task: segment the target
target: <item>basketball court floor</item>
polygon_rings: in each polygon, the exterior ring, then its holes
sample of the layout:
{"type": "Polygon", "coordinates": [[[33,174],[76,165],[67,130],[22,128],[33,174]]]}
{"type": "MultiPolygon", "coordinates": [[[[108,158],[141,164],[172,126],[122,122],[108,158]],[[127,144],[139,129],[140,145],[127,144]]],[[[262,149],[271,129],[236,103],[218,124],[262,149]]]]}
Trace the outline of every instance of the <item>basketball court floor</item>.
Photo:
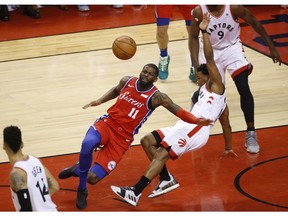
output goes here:
{"type": "MultiPolygon", "coordinates": [[[[75,205],[78,178],[63,180],[57,178],[58,172],[77,161],[82,139],[90,125],[112,105],[113,100],[98,107],[85,110],[81,109],[83,105],[99,97],[118,82],[124,76],[129,75],[138,76],[143,66],[150,62],[158,64],[159,53],[156,41],[156,28],[153,4],[145,8],[135,5],[126,5],[119,10],[106,5],[92,5],[88,13],[79,12],[75,5],[69,5],[69,11],[62,11],[56,6],[48,6],[41,8],[41,18],[37,20],[26,17],[19,11],[12,11],[8,22],[0,22],[0,105],[0,130],[9,125],[17,125],[22,129],[25,153],[39,157],[59,181],[61,189],[52,198],[61,212],[79,212],[75,205]],[[131,60],[123,61],[115,58],[111,50],[113,40],[119,35],[128,35],[134,38],[137,44],[137,53],[131,60]]],[[[197,151],[188,153],[176,161],[169,161],[167,165],[180,184],[179,188],[169,193],[153,199],[147,197],[156,186],[159,179],[154,179],[145,190],[137,207],[132,206],[119,200],[111,190],[110,185],[124,186],[135,184],[144,172],[149,162],[139,143],[140,138],[145,134],[157,128],[173,125],[178,119],[162,108],[156,111],[142,127],[133,144],[115,170],[97,185],[89,186],[88,205],[84,212],[158,212],[264,212],[286,212],[288,208],[288,104],[288,25],[287,10],[277,5],[258,6],[247,6],[262,24],[276,45],[283,61],[281,66],[274,64],[269,57],[269,50],[249,25],[241,24],[241,36],[247,57],[254,64],[254,70],[248,81],[255,99],[255,120],[261,151],[257,154],[248,154],[244,148],[245,124],[239,103],[239,96],[232,80],[227,76],[227,98],[230,111],[230,119],[233,131],[233,149],[238,154],[237,158],[220,158],[224,145],[220,124],[215,125],[207,145],[197,151]]],[[[190,94],[198,87],[187,79],[190,65],[186,30],[179,10],[175,8],[174,15],[169,29],[170,74],[168,80],[155,83],[159,89],[167,94],[181,106],[188,109],[190,94]]],[[[0,153],[0,211],[10,212],[14,211],[9,188],[9,172],[11,167],[3,149],[0,153]]],[[[1,132],[0,139],[4,140],[1,132]]]]}

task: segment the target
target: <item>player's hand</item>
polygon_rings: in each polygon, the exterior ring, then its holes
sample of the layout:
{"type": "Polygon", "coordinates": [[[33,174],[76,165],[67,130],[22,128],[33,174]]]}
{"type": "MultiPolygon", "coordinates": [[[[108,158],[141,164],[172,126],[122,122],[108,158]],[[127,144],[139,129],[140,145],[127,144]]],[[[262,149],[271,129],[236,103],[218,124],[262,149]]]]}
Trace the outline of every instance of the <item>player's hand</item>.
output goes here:
{"type": "MultiPolygon", "coordinates": [[[[203,16],[203,18],[200,24],[199,23],[199,28],[202,30],[206,30],[210,21],[210,16],[207,11],[203,16]]],[[[195,17],[196,21],[198,21],[197,17],[196,19],[195,17]]]]}
{"type": "Polygon", "coordinates": [[[101,101],[97,100],[95,101],[93,101],[87,104],[82,107],[83,109],[87,109],[89,107],[93,106],[97,106],[101,104],[101,101]]]}
{"type": "Polygon", "coordinates": [[[209,119],[199,118],[199,120],[197,124],[202,126],[206,126],[211,125],[213,121],[209,119]]]}
{"type": "Polygon", "coordinates": [[[232,150],[225,150],[220,157],[220,159],[223,159],[225,157],[231,158],[235,158],[239,156],[231,149],[232,150]]]}
{"type": "Polygon", "coordinates": [[[270,50],[270,54],[274,63],[279,63],[280,66],[282,61],[282,60],[277,50],[275,48],[270,50]]]}

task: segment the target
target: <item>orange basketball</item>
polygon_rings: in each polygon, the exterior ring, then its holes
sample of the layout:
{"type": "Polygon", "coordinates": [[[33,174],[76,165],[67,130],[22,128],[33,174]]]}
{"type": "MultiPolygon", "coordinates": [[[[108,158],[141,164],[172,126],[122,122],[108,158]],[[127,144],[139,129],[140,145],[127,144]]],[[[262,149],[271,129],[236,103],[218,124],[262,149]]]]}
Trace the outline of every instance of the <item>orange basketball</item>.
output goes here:
{"type": "Polygon", "coordinates": [[[135,55],[137,48],[137,46],[135,40],[129,36],[123,35],[124,36],[120,36],[114,40],[112,47],[113,52],[116,57],[122,60],[127,60],[131,58],[135,55]]]}

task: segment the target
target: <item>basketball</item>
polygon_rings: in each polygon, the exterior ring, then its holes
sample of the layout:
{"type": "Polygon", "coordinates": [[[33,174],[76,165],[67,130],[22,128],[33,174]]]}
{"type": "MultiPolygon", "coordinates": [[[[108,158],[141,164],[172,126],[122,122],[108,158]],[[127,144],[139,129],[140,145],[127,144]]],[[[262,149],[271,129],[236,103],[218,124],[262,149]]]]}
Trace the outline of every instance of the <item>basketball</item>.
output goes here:
{"type": "Polygon", "coordinates": [[[116,57],[122,60],[127,60],[131,58],[135,55],[137,48],[137,46],[135,40],[129,36],[123,35],[124,36],[120,36],[114,40],[112,47],[113,53],[116,57]]]}

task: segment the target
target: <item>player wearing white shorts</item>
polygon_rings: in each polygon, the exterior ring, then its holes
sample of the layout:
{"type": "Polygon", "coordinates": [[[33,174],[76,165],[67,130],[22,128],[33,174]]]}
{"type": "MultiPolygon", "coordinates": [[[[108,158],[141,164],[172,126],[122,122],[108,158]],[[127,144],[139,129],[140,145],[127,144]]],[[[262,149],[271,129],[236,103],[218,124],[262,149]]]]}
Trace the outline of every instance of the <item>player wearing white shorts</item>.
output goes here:
{"type": "MultiPolygon", "coordinates": [[[[258,153],[260,149],[257,139],[254,122],[254,99],[249,87],[248,78],[254,68],[252,66],[248,61],[245,56],[244,50],[240,38],[240,32],[239,17],[252,26],[255,31],[261,36],[270,49],[270,53],[274,63],[279,62],[279,66],[281,63],[281,58],[262,25],[256,19],[249,10],[242,6],[238,5],[198,5],[192,12],[192,19],[190,39],[190,46],[193,48],[191,54],[195,69],[200,64],[205,62],[202,49],[198,39],[200,31],[199,26],[198,26],[202,19],[203,14],[208,13],[211,17],[207,32],[209,36],[214,53],[215,62],[221,74],[223,83],[225,84],[225,77],[224,72],[227,71],[231,76],[237,88],[240,98],[241,108],[244,114],[247,129],[245,145],[246,149],[249,153],[258,153]]],[[[224,124],[222,127],[226,127],[224,124]]]]}
{"type": "Polygon", "coordinates": [[[200,88],[198,102],[196,103],[191,111],[191,113],[199,118],[206,118],[212,120],[211,125],[202,127],[198,125],[185,123],[184,121],[180,120],[173,126],[164,128],[157,130],[157,132],[162,140],[161,144],[164,148],[168,148],[170,146],[169,154],[172,159],[175,159],[187,152],[198,149],[204,146],[207,142],[210,134],[210,130],[216,121],[220,116],[224,110],[226,106],[226,101],[225,92],[219,95],[213,92],[208,91],[205,84],[200,88]]]}
{"type": "MultiPolygon", "coordinates": [[[[145,136],[148,148],[155,145],[155,142],[160,142],[160,146],[154,152],[144,149],[150,159],[152,159],[150,164],[146,170],[145,173],[135,185],[131,187],[124,187],[110,186],[114,193],[132,205],[136,206],[141,196],[142,192],[146,187],[155,177],[163,172],[168,172],[164,164],[170,159],[176,159],[185,153],[204,146],[208,140],[211,128],[217,119],[220,117],[226,106],[225,86],[222,82],[221,76],[214,61],[213,52],[206,29],[209,22],[209,17],[206,13],[199,27],[203,30],[204,50],[204,54],[208,64],[204,64],[197,68],[197,82],[200,87],[198,100],[192,108],[191,113],[200,119],[203,118],[211,120],[210,125],[204,126],[193,124],[186,124],[182,121],[178,121],[175,126],[168,128],[161,129],[156,132],[155,131],[145,136]]],[[[173,178],[169,181],[161,181],[157,188],[148,197],[154,197],[172,190],[179,186],[178,182],[173,178]]],[[[238,156],[233,151],[231,145],[225,147],[224,155],[238,156]]]]}

